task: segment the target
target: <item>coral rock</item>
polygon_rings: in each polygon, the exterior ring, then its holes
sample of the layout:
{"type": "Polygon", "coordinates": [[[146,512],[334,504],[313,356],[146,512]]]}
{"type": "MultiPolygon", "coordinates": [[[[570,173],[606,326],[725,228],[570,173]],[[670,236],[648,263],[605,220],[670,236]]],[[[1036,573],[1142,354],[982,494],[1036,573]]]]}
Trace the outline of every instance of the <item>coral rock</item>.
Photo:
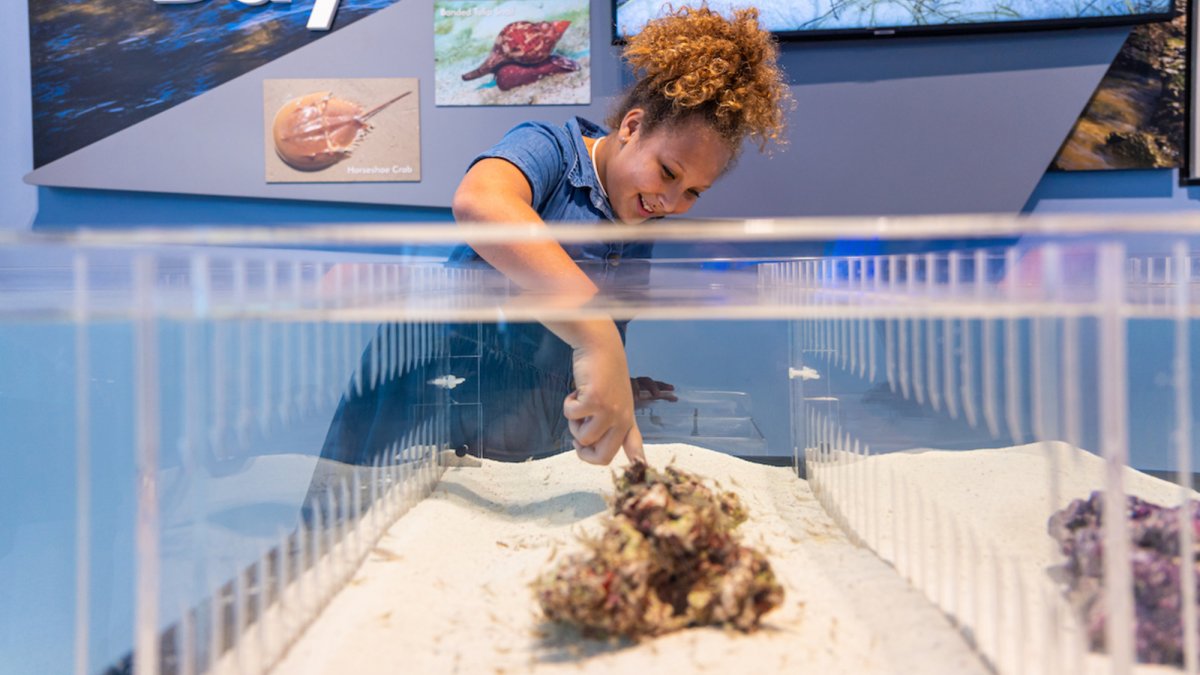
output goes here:
{"type": "MultiPolygon", "coordinates": [[[[1196,560],[1200,550],[1200,504],[1193,503],[1190,517],[1186,517],[1181,508],[1165,508],[1131,496],[1127,498],[1125,513],[1130,535],[1136,623],[1135,634],[1137,657],[1140,662],[1183,665],[1181,569],[1187,569],[1200,580],[1196,560]],[[1179,534],[1182,522],[1193,528],[1193,550],[1181,557],[1179,534]]],[[[1103,492],[1094,492],[1088,500],[1076,500],[1052,516],[1048,524],[1049,533],[1056,539],[1067,558],[1065,567],[1070,579],[1069,596],[1083,617],[1092,648],[1098,650],[1105,649],[1107,615],[1104,592],[1103,492]]]]}
{"type": "Polygon", "coordinates": [[[781,604],[784,594],[763,554],[741,544],[734,530],[748,517],[736,495],[708,487],[696,477],[670,466],[662,473],[636,462],[614,479],[616,490],[611,513],[600,536],[585,542],[587,550],[567,559],[533,585],[546,619],[573,624],[590,636],[616,636],[639,639],[693,626],[726,625],[748,632],[758,628],[762,615],[781,604]]]}

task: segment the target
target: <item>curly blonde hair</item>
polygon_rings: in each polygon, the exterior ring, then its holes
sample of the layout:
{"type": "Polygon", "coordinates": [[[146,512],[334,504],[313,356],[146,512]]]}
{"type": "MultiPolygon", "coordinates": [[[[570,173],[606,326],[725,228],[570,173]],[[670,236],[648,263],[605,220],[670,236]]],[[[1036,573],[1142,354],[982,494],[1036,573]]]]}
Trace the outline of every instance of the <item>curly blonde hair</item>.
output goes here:
{"type": "Polygon", "coordinates": [[[638,107],[646,111],[643,123],[646,133],[664,123],[675,124],[697,116],[710,123],[736,155],[746,137],[754,138],[762,152],[769,142],[783,145],[787,111],[794,103],[777,62],[779,49],[772,35],[758,25],[758,12],[756,8],[736,9],[728,20],[704,5],[698,9],[683,7],[648,23],[640,33],[630,39],[623,54],[638,78],[608,120],[609,127],[617,128],[628,111],[638,107]]]}

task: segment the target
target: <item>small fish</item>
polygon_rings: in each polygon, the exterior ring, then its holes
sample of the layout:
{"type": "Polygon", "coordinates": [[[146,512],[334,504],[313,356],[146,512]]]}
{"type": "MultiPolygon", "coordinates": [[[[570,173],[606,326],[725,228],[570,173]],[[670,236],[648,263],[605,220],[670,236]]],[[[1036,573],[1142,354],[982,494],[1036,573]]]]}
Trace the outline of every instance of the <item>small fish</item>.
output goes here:
{"type": "Polygon", "coordinates": [[[447,389],[453,389],[465,381],[465,378],[457,377],[451,374],[447,374],[428,381],[428,384],[441,387],[447,389]]]}

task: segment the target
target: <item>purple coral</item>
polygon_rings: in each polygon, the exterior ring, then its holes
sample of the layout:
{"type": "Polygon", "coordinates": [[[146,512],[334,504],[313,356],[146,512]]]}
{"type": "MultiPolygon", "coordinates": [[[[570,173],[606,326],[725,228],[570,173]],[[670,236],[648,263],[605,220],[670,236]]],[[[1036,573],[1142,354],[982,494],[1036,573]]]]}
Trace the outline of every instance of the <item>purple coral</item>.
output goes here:
{"type": "MultiPolygon", "coordinates": [[[[1131,558],[1136,625],[1135,634],[1137,657],[1140,662],[1182,665],[1183,660],[1180,532],[1181,508],[1166,508],[1129,495],[1125,504],[1131,540],[1131,558]]],[[[1086,500],[1076,500],[1052,516],[1048,524],[1048,531],[1058,542],[1067,559],[1065,567],[1070,581],[1069,595],[1083,615],[1092,649],[1101,650],[1105,647],[1107,608],[1103,596],[1103,493],[1096,491],[1086,500]]],[[[1195,576],[1200,570],[1196,563],[1200,548],[1200,503],[1192,503],[1190,524],[1196,534],[1191,553],[1183,557],[1195,576]]]]}

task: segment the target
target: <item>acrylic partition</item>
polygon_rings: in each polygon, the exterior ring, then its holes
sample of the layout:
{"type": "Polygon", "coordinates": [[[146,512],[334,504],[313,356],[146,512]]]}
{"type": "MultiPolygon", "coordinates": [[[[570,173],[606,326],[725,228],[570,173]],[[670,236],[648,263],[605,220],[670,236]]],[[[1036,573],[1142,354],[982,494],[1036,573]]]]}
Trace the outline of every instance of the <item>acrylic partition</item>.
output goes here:
{"type": "Polygon", "coordinates": [[[952,620],[993,669],[1006,673],[1129,672],[1146,662],[1197,670],[1197,650],[1195,458],[1193,365],[1200,356],[1200,341],[1193,337],[1200,261],[1194,242],[1183,236],[1097,237],[1073,239],[1031,238],[1007,247],[919,254],[836,257],[763,265],[764,286],[810,307],[812,316],[794,322],[791,336],[798,457],[820,502],[848,533],[889,563],[952,620]],[[1178,511],[1152,509],[1134,497],[1178,511]],[[1073,510],[1050,520],[1076,499],[1073,510]],[[1193,517],[1182,528],[1179,511],[1193,517]]]}
{"type": "Polygon", "coordinates": [[[430,410],[384,451],[355,464],[320,466],[319,451],[339,400],[453,359],[435,322],[417,320],[385,325],[328,319],[371,303],[404,302],[404,298],[472,282],[473,273],[417,260],[397,261],[388,257],[237,248],[91,246],[33,240],[4,250],[0,287],[5,380],[5,456],[17,463],[6,475],[3,574],[12,587],[0,621],[11,640],[6,661],[24,672],[260,672],[277,660],[351,574],[384,530],[433,487],[440,471],[437,453],[444,446],[444,388],[411,403],[430,410]],[[73,608],[61,608],[64,588],[73,589],[73,608]]]}
{"type": "Polygon", "coordinates": [[[348,580],[387,529],[484,443],[451,441],[450,415],[482,418],[478,352],[448,339],[448,327],[605,317],[628,321],[630,364],[679,358],[680,401],[639,409],[637,419],[648,442],[687,442],[756,461],[784,460],[802,477],[840,528],[887,563],[947,616],[983,662],[1000,673],[1133,672],[1150,660],[1197,672],[1196,578],[1179,564],[1198,542],[1177,511],[1153,509],[1134,497],[1190,514],[1195,508],[1194,384],[1200,220],[963,218],[682,223],[647,227],[476,228],[355,226],[290,230],[145,231],[7,235],[0,249],[0,423],[6,433],[0,571],[8,586],[0,615],[1,658],[48,672],[253,673],[270,671],[348,580]],[[590,299],[518,290],[493,270],[445,262],[450,246],[552,240],[567,242],[650,240],[656,257],[643,261],[608,259],[583,263],[602,288],[590,299]],[[407,390],[401,423],[377,453],[343,462],[321,457],[343,401],[415,378],[421,386],[407,390]]]}

